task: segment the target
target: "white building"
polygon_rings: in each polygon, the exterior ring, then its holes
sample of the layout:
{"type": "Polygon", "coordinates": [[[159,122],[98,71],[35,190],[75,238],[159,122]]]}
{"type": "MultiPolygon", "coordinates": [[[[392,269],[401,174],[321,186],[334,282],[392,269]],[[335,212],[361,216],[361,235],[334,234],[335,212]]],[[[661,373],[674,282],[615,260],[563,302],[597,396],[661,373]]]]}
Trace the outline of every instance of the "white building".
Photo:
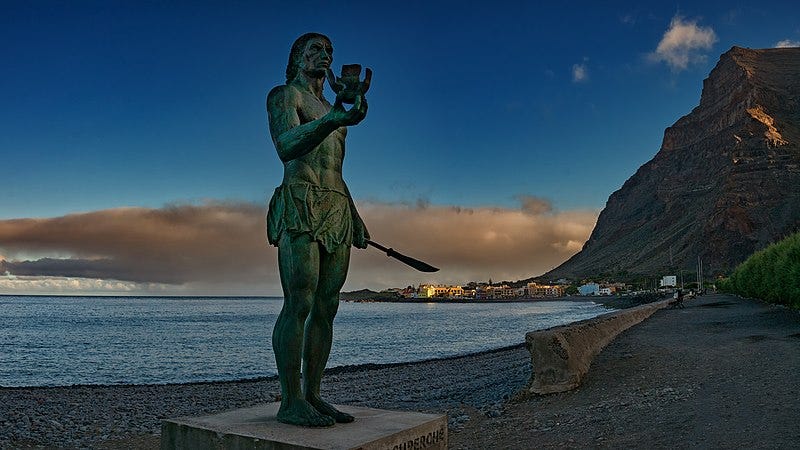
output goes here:
{"type": "Polygon", "coordinates": [[[583,285],[579,287],[579,291],[580,295],[584,296],[593,295],[599,295],[600,288],[599,284],[591,282],[593,283],[588,283],[583,285]]]}
{"type": "Polygon", "coordinates": [[[671,276],[663,276],[660,282],[660,287],[673,287],[677,286],[677,277],[673,275],[671,276]]]}

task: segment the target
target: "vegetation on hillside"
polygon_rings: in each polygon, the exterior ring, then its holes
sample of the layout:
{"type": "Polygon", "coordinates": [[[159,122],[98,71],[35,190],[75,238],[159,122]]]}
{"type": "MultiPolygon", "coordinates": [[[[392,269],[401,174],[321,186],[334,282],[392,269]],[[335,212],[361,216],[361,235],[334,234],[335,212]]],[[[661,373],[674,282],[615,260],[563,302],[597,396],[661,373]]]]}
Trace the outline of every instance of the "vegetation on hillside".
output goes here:
{"type": "Polygon", "coordinates": [[[737,267],[729,278],[722,281],[719,286],[722,290],[743,296],[757,298],[770,302],[788,305],[794,308],[800,309],[800,232],[794,234],[755,253],[737,267]]]}

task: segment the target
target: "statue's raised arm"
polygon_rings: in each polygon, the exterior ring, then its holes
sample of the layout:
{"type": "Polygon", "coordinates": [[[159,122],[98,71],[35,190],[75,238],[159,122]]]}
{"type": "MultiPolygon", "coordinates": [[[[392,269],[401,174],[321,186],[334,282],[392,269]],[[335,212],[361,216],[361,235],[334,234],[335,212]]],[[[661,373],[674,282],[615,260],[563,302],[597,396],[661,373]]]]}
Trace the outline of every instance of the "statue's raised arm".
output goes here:
{"type": "Polygon", "coordinates": [[[353,106],[350,110],[346,110],[341,101],[337,100],[332,108],[322,117],[305,123],[301,122],[298,111],[302,106],[302,93],[296,88],[290,84],[276,87],[269,93],[267,100],[267,107],[270,133],[274,144],[282,161],[288,161],[308,153],[321,143],[324,139],[339,127],[356,125],[366,117],[367,109],[367,102],[362,94],[357,94],[353,106]]]}

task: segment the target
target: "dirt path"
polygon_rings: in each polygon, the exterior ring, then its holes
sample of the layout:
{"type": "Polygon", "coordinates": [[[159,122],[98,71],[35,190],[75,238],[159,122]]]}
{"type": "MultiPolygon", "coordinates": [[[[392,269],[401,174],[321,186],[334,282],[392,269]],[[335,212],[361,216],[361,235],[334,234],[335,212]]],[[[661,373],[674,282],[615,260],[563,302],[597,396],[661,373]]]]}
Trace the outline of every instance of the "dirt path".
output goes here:
{"type": "Polygon", "coordinates": [[[451,434],[451,449],[491,448],[520,449],[556,447],[581,448],[591,447],[680,448],[800,448],[800,314],[784,308],[724,295],[709,295],[687,302],[686,308],[661,310],[644,322],[619,336],[595,360],[584,385],[576,391],[529,399],[507,405],[500,416],[493,419],[474,411],[462,431],[451,434]]]}

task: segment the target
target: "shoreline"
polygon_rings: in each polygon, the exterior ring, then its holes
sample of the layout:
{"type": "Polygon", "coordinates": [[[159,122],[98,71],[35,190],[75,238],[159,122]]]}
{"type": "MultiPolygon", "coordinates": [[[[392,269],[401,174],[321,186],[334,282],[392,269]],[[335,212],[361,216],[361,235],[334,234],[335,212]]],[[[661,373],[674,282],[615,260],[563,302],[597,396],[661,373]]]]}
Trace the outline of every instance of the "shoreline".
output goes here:
{"type": "Polygon", "coordinates": [[[624,309],[668,298],[666,294],[658,293],[652,293],[643,295],[629,296],[575,296],[502,299],[440,298],[405,298],[372,296],[361,298],[341,296],[341,301],[351,303],[377,303],[418,304],[422,303],[445,304],[493,304],[529,303],[568,302],[579,302],[594,303],[613,310],[624,309]]]}
{"type": "MultiPolygon", "coordinates": [[[[277,378],[184,384],[138,385],[91,385],[0,389],[0,448],[21,448],[43,446],[74,448],[158,448],[161,420],[172,417],[204,415],[276,401],[279,397],[280,388],[277,378]]],[[[375,364],[336,367],[325,371],[321,393],[331,402],[358,406],[448,414],[452,430],[468,420],[468,410],[499,411],[504,401],[510,398],[530,377],[529,355],[522,342],[516,345],[470,354],[409,363],[375,364]]]]}
{"type": "MultiPolygon", "coordinates": [[[[57,387],[124,386],[199,385],[213,383],[257,382],[277,379],[277,373],[274,367],[263,366],[260,370],[237,371],[235,367],[227,371],[209,372],[202,374],[190,368],[186,371],[164,371],[163,376],[156,377],[145,373],[131,372],[127,376],[107,377],[93,376],[87,371],[90,367],[83,364],[82,368],[87,376],[73,377],[67,372],[61,372],[66,376],[36,377],[23,374],[19,377],[12,377],[13,371],[7,371],[0,385],[0,390],[21,388],[40,389],[57,387]]],[[[521,345],[524,341],[524,333],[538,328],[552,326],[547,319],[535,322],[512,327],[518,330],[499,339],[488,336],[486,340],[469,341],[469,344],[459,343],[458,334],[453,335],[455,340],[445,344],[433,344],[416,349],[413,343],[407,348],[408,352],[402,351],[390,353],[376,354],[369,358],[361,357],[342,358],[327,367],[326,373],[339,373],[369,369],[421,363],[434,360],[447,360],[460,357],[498,351],[521,345]]],[[[521,308],[534,309],[581,309],[576,305],[591,305],[590,314],[605,314],[613,309],[603,309],[597,301],[589,302],[582,298],[573,298],[574,303],[551,302],[521,303],[517,306],[506,304],[497,307],[504,311],[515,311],[521,308]]],[[[457,316],[470,308],[451,307],[447,309],[457,316]]],[[[372,308],[368,306],[359,308],[369,315],[372,308]]],[[[414,304],[408,308],[419,308],[424,305],[414,304]]],[[[488,311],[493,307],[482,307],[488,311]]],[[[136,360],[131,360],[131,364],[137,364],[136,360]]],[[[407,309],[399,306],[397,310],[407,309]]],[[[614,303],[613,307],[621,307],[614,303]]],[[[555,321],[558,315],[553,315],[555,321]]]]}
{"type": "MultiPolygon", "coordinates": [[[[795,373],[800,364],[800,312],[728,295],[715,294],[687,301],[685,309],[664,309],[617,337],[594,359],[584,384],[574,391],[535,397],[519,395],[530,379],[530,355],[523,344],[450,358],[379,366],[348,366],[325,372],[322,394],[332,402],[357,406],[449,414],[450,448],[607,448],[654,447],[790,448],[800,441],[800,405],[794,401],[800,385],[795,373]]],[[[0,448],[159,448],[161,418],[204,415],[274,401],[280,389],[276,379],[174,385],[92,386],[0,389],[0,448]]]]}
{"type": "Polygon", "coordinates": [[[342,298],[342,301],[356,303],[445,303],[460,304],[483,303],[496,303],[500,304],[515,303],[534,303],[547,302],[570,301],[581,301],[590,302],[593,300],[585,298],[569,296],[565,297],[529,298],[495,299],[456,298],[391,298],[379,297],[359,299],[354,299],[342,298]]]}
{"type": "MultiPolygon", "coordinates": [[[[0,394],[3,390],[18,389],[82,388],[87,387],[136,387],[159,386],[190,386],[197,385],[247,383],[274,381],[278,378],[277,374],[250,378],[239,378],[227,380],[212,380],[154,383],[85,383],[61,385],[50,385],[40,386],[36,385],[10,386],[0,385],[0,394]]],[[[387,363],[373,363],[351,364],[326,368],[324,373],[327,375],[404,366],[431,362],[455,360],[460,358],[476,356],[509,350],[524,346],[525,336],[523,332],[519,343],[481,350],[474,352],[461,353],[448,356],[427,358],[418,360],[391,362],[387,363]]],[[[546,300],[550,301],[560,301],[591,302],[605,307],[609,310],[605,314],[618,310],[637,306],[659,299],[644,301],[639,297],[606,297],[604,302],[584,299],[585,297],[573,296],[564,298],[570,300],[546,300]],[[626,300],[623,304],[619,299],[626,300]]],[[[452,301],[451,303],[468,303],[461,301],[452,301]]],[[[485,302],[471,302],[475,303],[487,303],[485,302]]],[[[501,302],[505,303],[517,303],[515,302],[501,302]]]]}
{"type": "MultiPolygon", "coordinates": [[[[195,386],[225,384],[258,383],[278,381],[278,374],[274,375],[251,378],[243,378],[228,380],[214,380],[168,383],[149,383],[93,384],[83,384],[40,386],[0,386],[0,395],[5,390],[29,390],[99,388],[134,388],[195,386]]],[[[466,358],[479,357],[490,354],[524,348],[524,334],[520,343],[473,352],[448,356],[428,358],[420,360],[385,363],[372,363],[354,364],[330,367],[324,370],[324,376],[344,374],[367,371],[419,365],[429,363],[446,362],[466,358]]]]}

